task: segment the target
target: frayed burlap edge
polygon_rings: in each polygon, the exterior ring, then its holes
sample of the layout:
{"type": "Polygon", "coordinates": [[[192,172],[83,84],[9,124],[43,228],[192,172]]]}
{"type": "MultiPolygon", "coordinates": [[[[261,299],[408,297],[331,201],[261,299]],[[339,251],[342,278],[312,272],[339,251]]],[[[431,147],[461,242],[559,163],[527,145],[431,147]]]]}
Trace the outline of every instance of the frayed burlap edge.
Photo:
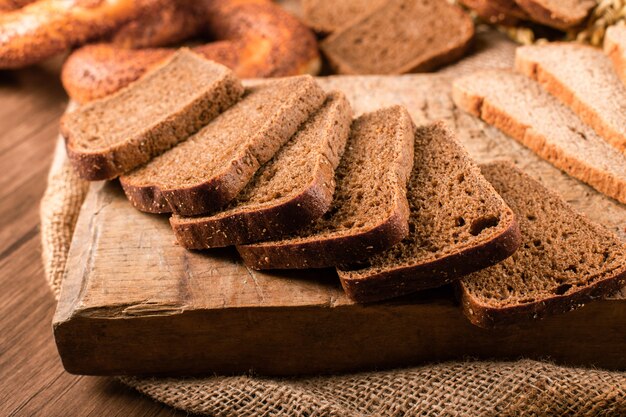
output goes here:
{"type": "MultiPolygon", "coordinates": [[[[543,362],[522,360],[515,362],[482,362],[474,361],[445,363],[398,370],[326,377],[290,379],[273,379],[248,376],[195,378],[191,379],[159,379],[119,378],[123,383],[160,402],[188,412],[220,417],[243,416],[339,416],[346,417],[385,416],[473,416],[480,417],[503,416],[626,416],[626,373],[562,367],[543,362]]],[[[88,183],[77,177],[68,163],[63,145],[59,141],[48,179],[48,185],[41,203],[41,228],[44,264],[47,281],[54,294],[58,298],[66,259],[79,210],[88,190],[88,183]]]]}

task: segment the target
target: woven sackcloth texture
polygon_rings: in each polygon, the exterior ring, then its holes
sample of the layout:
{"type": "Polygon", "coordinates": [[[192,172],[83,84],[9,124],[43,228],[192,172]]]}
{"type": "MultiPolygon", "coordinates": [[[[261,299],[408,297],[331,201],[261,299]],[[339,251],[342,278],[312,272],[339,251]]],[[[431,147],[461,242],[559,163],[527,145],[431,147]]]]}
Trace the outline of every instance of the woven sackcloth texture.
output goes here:
{"type": "MultiPolygon", "coordinates": [[[[154,379],[120,378],[123,382],[158,401],[189,412],[217,416],[343,416],[476,416],[626,416],[626,373],[562,367],[542,362],[522,360],[515,362],[454,362],[390,371],[301,379],[269,379],[251,376],[225,377],[216,376],[199,379],[154,379]]],[[[48,282],[54,294],[58,297],[65,262],[77,216],[88,187],[87,183],[79,179],[68,164],[60,141],[48,179],[48,186],[41,204],[41,226],[44,264],[48,282]]]]}

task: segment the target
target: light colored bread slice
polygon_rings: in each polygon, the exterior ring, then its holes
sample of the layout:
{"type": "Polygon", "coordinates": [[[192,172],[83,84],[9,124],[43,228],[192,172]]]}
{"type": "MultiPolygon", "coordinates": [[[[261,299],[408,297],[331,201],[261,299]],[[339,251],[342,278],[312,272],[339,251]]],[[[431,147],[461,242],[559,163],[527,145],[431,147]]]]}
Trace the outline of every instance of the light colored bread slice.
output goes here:
{"type": "Polygon", "coordinates": [[[514,0],[460,0],[460,3],[472,10],[481,18],[487,22],[506,26],[514,26],[521,20],[527,20],[528,16],[515,2],[514,0]]]}
{"type": "Polygon", "coordinates": [[[302,0],[301,4],[303,21],[318,33],[327,34],[335,31],[346,25],[387,1],[388,0],[343,0],[339,1],[331,0],[302,0]]]}
{"type": "Polygon", "coordinates": [[[351,299],[361,302],[377,301],[407,294],[424,289],[438,287],[458,279],[464,275],[495,264],[509,256],[517,249],[520,243],[520,232],[513,212],[480,173],[479,169],[456,139],[453,132],[440,122],[418,128],[415,135],[414,163],[407,194],[410,210],[408,236],[395,246],[368,259],[361,263],[336,269],[344,289],[351,299]]]}
{"type": "Polygon", "coordinates": [[[610,145],[585,124],[569,109],[548,93],[537,83],[524,75],[505,70],[491,70],[478,72],[456,79],[453,84],[453,99],[458,107],[478,117],[500,129],[532,150],[558,168],[622,203],[626,203],[626,157],[610,145]]]}
{"type": "Polygon", "coordinates": [[[366,258],[377,252],[387,249],[402,240],[408,233],[409,210],[406,195],[406,189],[413,162],[414,125],[406,109],[398,105],[363,115],[353,122],[346,149],[335,174],[336,182],[335,194],[331,207],[321,218],[290,236],[280,240],[236,246],[246,266],[256,269],[319,268],[333,266],[366,258]]]}
{"type": "Polygon", "coordinates": [[[321,47],[335,70],[342,74],[398,74],[412,72],[427,71],[455,60],[464,54],[474,34],[474,27],[470,17],[459,7],[450,4],[445,0],[390,0],[334,33],[321,43],[321,47]]]}
{"type": "Polygon", "coordinates": [[[614,69],[624,85],[626,85],[626,24],[621,24],[609,27],[606,32],[604,40],[604,50],[613,63],[614,69]]]}
{"type": "Polygon", "coordinates": [[[184,140],[237,101],[243,93],[243,86],[228,68],[205,59],[185,49],[181,49],[172,58],[137,81],[113,95],[86,105],[64,116],[61,121],[61,131],[65,139],[68,155],[73,167],[82,178],[90,180],[112,179],[146,163],[152,158],[184,140]]]}
{"type": "Polygon", "coordinates": [[[248,89],[242,100],[187,140],[138,169],[119,178],[127,196],[133,205],[140,210],[155,213],[174,212],[183,215],[196,215],[215,211],[230,202],[246,185],[260,166],[269,160],[278,150],[324,102],[325,94],[312,77],[307,75],[276,80],[248,89]]]}
{"type": "Polygon", "coordinates": [[[586,123],[608,142],[626,155],[626,88],[614,72],[609,58],[598,49],[594,47],[570,43],[549,43],[551,44],[519,47],[516,51],[515,69],[539,82],[543,88],[567,105],[586,123]]]}
{"type": "Polygon", "coordinates": [[[555,194],[508,163],[494,163],[482,167],[482,172],[515,213],[522,232],[522,245],[511,257],[496,265],[469,275],[459,281],[463,310],[471,322],[482,327],[492,327],[535,319],[581,307],[595,298],[610,295],[626,284],[626,245],[607,229],[593,223],[584,216],[573,211],[571,207],[555,194]]]}
{"type": "Polygon", "coordinates": [[[563,30],[571,28],[580,24],[589,16],[591,9],[597,5],[597,0],[515,0],[520,7],[528,14],[533,21],[555,28],[563,30]]]}
{"type": "Polygon", "coordinates": [[[334,173],[345,147],[352,119],[351,107],[343,93],[335,92],[329,95],[323,107],[311,117],[289,142],[283,146],[271,160],[259,169],[251,181],[224,210],[210,216],[196,217],[171,216],[170,221],[178,241],[184,248],[201,249],[247,243],[275,238],[305,226],[322,215],[329,209],[335,188],[334,173]]]}

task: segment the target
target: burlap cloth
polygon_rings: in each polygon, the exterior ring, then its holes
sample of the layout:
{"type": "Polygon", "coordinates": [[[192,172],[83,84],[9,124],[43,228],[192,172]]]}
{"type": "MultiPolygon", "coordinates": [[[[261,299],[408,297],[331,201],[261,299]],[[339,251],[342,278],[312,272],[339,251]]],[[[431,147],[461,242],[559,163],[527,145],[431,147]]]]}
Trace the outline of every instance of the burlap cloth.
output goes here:
{"type": "MultiPolygon", "coordinates": [[[[217,416],[340,416],[344,417],[391,416],[626,416],[626,373],[558,366],[545,362],[522,360],[514,362],[450,362],[403,369],[347,375],[292,379],[278,379],[249,376],[195,378],[191,379],[159,379],[119,378],[122,382],[156,400],[187,412],[217,416]]],[[[57,299],[74,228],[81,205],[87,193],[88,184],[76,176],[67,161],[63,144],[59,141],[48,179],[48,186],[41,204],[41,231],[46,279],[57,299]]],[[[502,48],[488,48],[482,53],[466,59],[450,72],[463,72],[485,66],[509,66],[512,60],[512,46],[503,43],[502,48]]]]}

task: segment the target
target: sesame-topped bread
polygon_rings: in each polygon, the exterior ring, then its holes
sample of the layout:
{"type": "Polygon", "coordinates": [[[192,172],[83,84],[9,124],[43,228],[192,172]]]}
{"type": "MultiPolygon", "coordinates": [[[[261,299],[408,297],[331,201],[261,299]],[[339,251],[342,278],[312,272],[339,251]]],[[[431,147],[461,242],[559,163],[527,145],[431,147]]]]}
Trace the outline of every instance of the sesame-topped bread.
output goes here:
{"type": "Polygon", "coordinates": [[[141,165],[187,138],[237,101],[243,93],[243,86],[228,68],[203,58],[186,49],[181,49],[170,59],[134,83],[114,94],[81,107],[76,111],[66,114],[61,121],[61,132],[65,139],[69,159],[73,167],[82,178],[90,180],[112,179],[141,165]]]}
{"type": "Polygon", "coordinates": [[[441,122],[420,127],[416,130],[414,153],[415,157],[407,195],[410,211],[408,236],[388,250],[375,255],[359,264],[340,267],[337,271],[343,287],[349,297],[360,302],[369,302],[391,298],[424,289],[438,287],[460,278],[464,275],[495,264],[509,256],[517,249],[520,243],[520,233],[514,214],[485,178],[481,174],[479,169],[456,139],[453,132],[441,122]]]}
{"type": "Polygon", "coordinates": [[[260,166],[269,160],[278,150],[324,102],[326,95],[312,77],[305,75],[274,80],[247,89],[242,100],[187,140],[138,169],[119,178],[127,196],[133,205],[140,210],[153,213],[163,213],[172,212],[187,216],[213,212],[229,203],[246,185],[260,166]]]}
{"type": "Polygon", "coordinates": [[[624,85],[626,85],[626,24],[622,24],[609,27],[606,32],[604,42],[604,50],[611,60],[612,60],[614,69],[624,85]]]}
{"type": "Polygon", "coordinates": [[[474,27],[471,18],[459,7],[444,0],[389,0],[331,35],[321,43],[321,47],[335,70],[342,74],[397,74],[430,70],[461,57],[469,45],[474,33],[474,27]]]}
{"type": "Polygon", "coordinates": [[[400,106],[394,106],[360,116],[353,122],[346,149],[335,174],[336,184],[334,199],[330,208],[321,218],[284,239],[237,246],[238,250],[246,265],[255,269],[318,268],[337,265],[366,258],[377,252],[387,249],[402,240],[408,233],[408,221],[409,211],[406,195],[406,189],[413,162],[414,125],[406,109],[400,106]]]}
{"type": "Polygon", "coordinates": [[[571,28],[580,24],[589,16],[591,9],[598,4],[597,0],[515,0],[518,5],[528,14],[533,21],[555,28],[563,30],[571,28]]]}
{"type": "Polygon", "coordinates": [[[505,70],[489,70],[478,72],[456,79],[453,84],[453,99],[457,106],[493,125],[521,143],[558,168],[622,203],[626,203],[626,156],[611,146],[590,127],[584,123],[567,107],[547,92],[536,82],[521,74],[505,70]]]}
{"type": "Polygon", "coordinates": [[[516,70],[536,80],[546,90],[568,106],[586,123],[592,127],[597,133],[621,152],[626,154],[626,86],[620,80],[614,71],[610,59],[599,49],[589,46],[570,43],[549,43],[551,44],[517,47],[515,64],[516,70]]]}
{"type": "Polygon", "coordinates": [[[610,295],[626,285],[626,246],[618,237],[602,226],[593,223],[586,217],[577,213],[559,197],[509,163],[500,162],[482,166],[482,173],[516,214],[522,234],[522,245],[511,257],[496,265],[469,275],[459,281],[463,310],[471,322],[482,327],[493,327],[530,320],[578,308],[598,297],[610,295]]]}
{"type": "Polygon", "coordinates": [[[171,216],[170,221],[178,241],[184,247],[191,249],[200,249],[246,243],[278,237],[306,225],[327,211],[332,201],[335,186],[334,173],[345,147],[352,120],[351,107],[343,93],[333,92],[328,97],[325,103],[277,153],[273,158],[259,169],[251,181],[224,210],[210,216],[194,217],[171,216]]]}
{"type": "Polygon", "coordinates": [[[325,34],[333,32],[389,0],[343,0],[339,1],[333,0],[302,0],[302,16],[305,23],[311,27],[317,32],[325,34]]]}

